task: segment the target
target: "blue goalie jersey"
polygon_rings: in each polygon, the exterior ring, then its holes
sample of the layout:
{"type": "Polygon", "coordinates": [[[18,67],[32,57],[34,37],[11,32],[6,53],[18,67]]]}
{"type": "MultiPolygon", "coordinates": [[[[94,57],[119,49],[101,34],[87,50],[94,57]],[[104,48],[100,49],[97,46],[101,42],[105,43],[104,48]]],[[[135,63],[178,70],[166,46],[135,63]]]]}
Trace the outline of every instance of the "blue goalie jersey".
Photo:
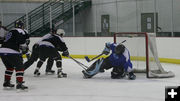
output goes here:
{"type": "Polygon", "coordinates": [[[110,48],[112,51],[112,52],[109,57],[109,60],[112,65],[113,66],[117,67],[118,66],[124,67],[125,71],[127,72],[132,70],[132,64],[130,59],[130,55],[128,50],[126,47],[125,50],[123,53],[124,54],[119,55],[115,54],[115,49],[117,45],[118,44],[113,43],[111,45],[110,43],[110,48]]]}

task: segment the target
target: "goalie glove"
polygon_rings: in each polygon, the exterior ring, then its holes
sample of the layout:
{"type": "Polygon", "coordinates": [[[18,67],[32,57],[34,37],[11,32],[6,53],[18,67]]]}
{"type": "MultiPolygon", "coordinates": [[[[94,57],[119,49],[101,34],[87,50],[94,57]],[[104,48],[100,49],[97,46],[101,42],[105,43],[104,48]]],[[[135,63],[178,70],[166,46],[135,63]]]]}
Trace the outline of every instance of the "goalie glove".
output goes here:
{"type": "Polygon", "coordinates": [[[69,55],[69,54],[68,50],[64,51],[63,50],[62,56],[68,57],[69,55]]]}
{"type": "Polygon", "coordinates": [[[110,43],[106,43],[105,46],[105,47],[102,53],[106,55],[108,55],[110,52],[110,43]]]}

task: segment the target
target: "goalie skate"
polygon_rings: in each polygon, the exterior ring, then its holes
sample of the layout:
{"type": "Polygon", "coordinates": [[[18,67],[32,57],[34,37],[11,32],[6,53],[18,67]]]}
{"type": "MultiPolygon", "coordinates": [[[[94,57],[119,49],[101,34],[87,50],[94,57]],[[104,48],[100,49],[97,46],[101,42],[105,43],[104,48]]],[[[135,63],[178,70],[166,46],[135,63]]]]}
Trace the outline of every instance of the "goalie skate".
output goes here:
{"type": "Polygon", "coordinates": [[[136,78],[136,74],[135,76],[133,72],[131,72],[128,74],[128,78],[131,80],[135,80],[136,78]]]}

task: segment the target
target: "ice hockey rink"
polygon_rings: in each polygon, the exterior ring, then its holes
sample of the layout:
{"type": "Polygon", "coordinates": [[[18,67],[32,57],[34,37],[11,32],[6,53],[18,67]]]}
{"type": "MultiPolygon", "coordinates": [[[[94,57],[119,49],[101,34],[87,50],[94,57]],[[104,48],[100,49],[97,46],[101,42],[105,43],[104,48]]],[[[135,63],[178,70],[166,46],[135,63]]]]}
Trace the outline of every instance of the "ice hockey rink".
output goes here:
{"type": "MultiPolygon", "coordinates": [[[[165,70],[170,70],[175,73],[175,78],[151,79],[147,79],[145,74],[136,74],[137,77],[136,80],[128,80],[127,78],[121,79],[110,79],[110,70],[104,73],[100,73],[95,76],[91,79],[84,79],[81,72],[82,68],[71,59],[63,59],[63,70],[68,74],[68,78],[59,78],[55,75],[45,75],[45,67],[46,63],[42,65],[41,72],[41,77],[34,77],[33,72],[36,66],[36,62],[26,71],[24,77],[25,83],[29,88],[27,92],[17,92],[16,89],[10,90],[4,90],[2,85],[4,78],[4,73],[5,67],[0,60],[0,74],[1,78],[0,80],[1,84],[0,89],[0,101],[165,101],[165,87],[170,86],[180,86],[180,65],[161,63],[165,70]]],[[[92,63],[87,63],[84,59],[77,59],[88,66],[92,63]]],[[[15,84],[15,76],[14,74],[12,80],[15,84]]],[[[56,66],[54,64],[53,69],[56,70],[56,66]]]]}

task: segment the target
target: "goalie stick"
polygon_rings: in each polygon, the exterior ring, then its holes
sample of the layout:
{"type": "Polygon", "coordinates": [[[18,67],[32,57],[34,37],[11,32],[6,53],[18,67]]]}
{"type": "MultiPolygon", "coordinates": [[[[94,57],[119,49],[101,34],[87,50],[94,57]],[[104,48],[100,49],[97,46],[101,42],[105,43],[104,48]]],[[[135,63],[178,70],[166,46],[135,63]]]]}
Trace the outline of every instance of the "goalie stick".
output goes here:
{"type": "Polygon", "coordinates": [[[85,70],[89,67],[80,62],[70,56],[68,56],[69,58],[73,60],[85,70]]]}
{"type": "MultiPolygon", "coordinates": [[[[103,55],[103,53],[99,54],[99,55],[95,57],[90,60],[88,56],[83,57],[85,58],[87,62],[90,62],[94,60],[103,55]]],[[[126,42],[126,40],[124,40],[120,43],[122,43],[126,42]]]]}
{"type": "Polygon", "coordinates": [[[87,62],[90,62],[94,60],[103,55],[103,53],[99,54],[99,55],[95,57],[90,60],[88,56],[83,57],[85,58],[87,62]]]}

